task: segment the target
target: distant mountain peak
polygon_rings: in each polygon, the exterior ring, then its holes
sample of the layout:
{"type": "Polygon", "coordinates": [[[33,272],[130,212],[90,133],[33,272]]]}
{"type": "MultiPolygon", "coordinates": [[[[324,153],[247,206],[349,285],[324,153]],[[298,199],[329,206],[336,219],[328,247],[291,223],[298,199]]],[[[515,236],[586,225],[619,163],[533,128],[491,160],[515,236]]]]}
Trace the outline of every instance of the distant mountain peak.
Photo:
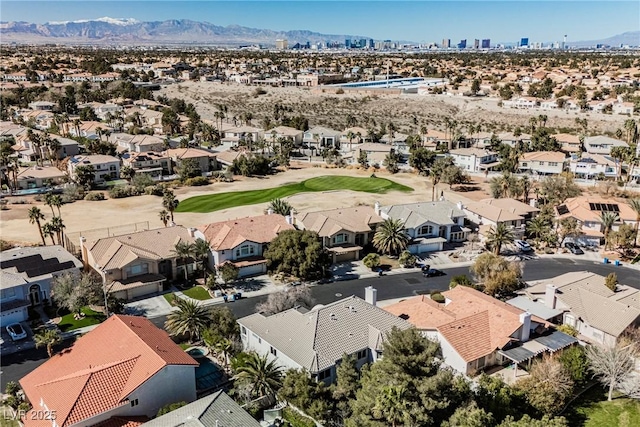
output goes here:
{"type": "Polygon", "coordinates": [[[49,21],[44,25],[58,25],[77,24],[95,22],[101,22],[110,24],[115,25],[124,26],[137,24],[141,22],[133,18],[122,18],[100,17],[102,18],[90,19],[85,19],[70,21],[49,21]]]}

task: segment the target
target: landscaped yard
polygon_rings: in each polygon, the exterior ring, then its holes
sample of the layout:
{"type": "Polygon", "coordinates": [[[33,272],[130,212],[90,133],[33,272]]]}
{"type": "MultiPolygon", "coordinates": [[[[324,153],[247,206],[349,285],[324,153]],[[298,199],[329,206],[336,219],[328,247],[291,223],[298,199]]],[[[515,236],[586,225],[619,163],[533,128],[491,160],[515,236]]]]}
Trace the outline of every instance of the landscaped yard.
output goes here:
{"type": "Polygon", "coordinates": [[[571,404],[569,409],[565,415],[571,426],[598,427],[608,426],[629,427],[640,425],[640,401],[626,398],[614,398],[612,402],[607,401],[607,393],[599,386],[595,386],[586,392],[571,404]]]}
{"type": "Polygon", "coordinates": [[[198,300],[204,300],[211,299],[211,295],[209,293],[204,287],[197,285],[192,288],[182,291],[185,295],[191,298],[198,300]]]}
{"type": "Polygon", "coordinates": [[[61,331],[65,332],[88,326],[95,325],[100,323],[106,319],[105,315],[101,313],[94,311],[87,307],[85,307],[81,310],[86,316],[78,320],[74,319],[74,313],[69,313],[63,316],[58,326],[61,331]]]}
{"type": "Polygon", "coordinates": [[[162,296],[166,299],[166,300],[168,303],[172,305],[174,300],[175,300],[175,294],[173,293],[167,293],[162,296]]]}
{"type": "Polygon", "coordinates": [[[384,193],[392,191],[410,192],[414,189],[383,178],[367,177],[369,178],[342,176],[322,176],[313,178],[297,183],[291,183],[279,187],[267,189],[218,193],[192,197],[180,202],[176,210],[178,212],[194,212],[203,213],[266,202],[276,198],[282,198],[304,192],[317,192],[337,190],[348,190],[372,193],[384,193]]]}

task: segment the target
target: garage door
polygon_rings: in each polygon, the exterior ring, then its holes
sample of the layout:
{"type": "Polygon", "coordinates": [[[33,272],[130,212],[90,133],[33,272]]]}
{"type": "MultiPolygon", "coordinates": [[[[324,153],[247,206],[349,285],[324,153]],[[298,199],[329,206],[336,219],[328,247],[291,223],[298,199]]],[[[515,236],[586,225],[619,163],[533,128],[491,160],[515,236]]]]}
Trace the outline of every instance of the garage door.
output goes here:
{"type": "Polygon", "coordinates": [[[24,308],[20,308],[3,313],[1,317],[1,322],[3,327],[13,323],[17,323],[28,320],[27,308],[25,306],[24,308]]]}
{"type": "Polygon", "coordinates": [[[159,291],[159,287],[157,283],[153,283],[148,285],[135,288],[128,290],[128,295],[130,299],[150,294],[156,293],[159,291]]]}
{"type": "Polygon", "coordinates": [[[259,264],[258,264],[242,267],[239,272],[240,277],[244,277],[262,274],[266,271],[266,263],[261,263],[259,264]]]}
{"type": "Polygon", "coordinates": [[[356,252],[348,252],[341,254],[337,254],[335,259],[337,264],[339,262],[343,262],[355,260],[356,256],[356,252]]]}

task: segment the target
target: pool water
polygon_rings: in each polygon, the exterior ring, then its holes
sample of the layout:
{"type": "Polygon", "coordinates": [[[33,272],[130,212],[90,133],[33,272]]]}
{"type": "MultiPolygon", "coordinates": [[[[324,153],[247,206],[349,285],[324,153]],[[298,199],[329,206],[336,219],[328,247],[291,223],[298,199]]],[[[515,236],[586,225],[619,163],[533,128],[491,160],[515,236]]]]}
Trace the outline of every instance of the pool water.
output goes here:
{"type": "Polygon", "coordinates": [[[212,389],[218,387],[223,381],[224,374],[221,368],[211,360],[207,358],[203,358],[199,360],[200,364],[195,370],[196,380],[196,388],[198,391],[212,389]]]}
{"type": "Polygon", "coordinates": [[[199,348],[193,348],[187,351],[187,353],[191,356],[195,358],[200,358],[205,356],[205,354],[203,350],[199,348]]]}

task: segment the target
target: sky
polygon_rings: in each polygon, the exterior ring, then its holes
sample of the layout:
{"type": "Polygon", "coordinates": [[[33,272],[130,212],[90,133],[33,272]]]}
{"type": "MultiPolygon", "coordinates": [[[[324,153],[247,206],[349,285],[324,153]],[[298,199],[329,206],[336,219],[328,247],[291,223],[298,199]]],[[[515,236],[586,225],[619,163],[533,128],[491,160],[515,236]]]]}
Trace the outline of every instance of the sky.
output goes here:
{"type": "Polygon", "coordinates": [[[640,1],[593,0],[567,1],[546,0],[530,1],[526,0],[494,1],[473,0],[469,1],[377,1],[373,0],[349,1],[280,1],[154,0],[131,1],[115,0],[62,0],[2,0],[0,4],[0,21],[24,21],[38,23],[97,18],[106,16],[114,18],[134,18],[141,21],[157,21],[171,19],[187,19],[209,22],[221,26],[234,25],[275,30],[309,30],[326,34],[346,34],[367,36],[379,40],[385,39],[421,42],[441,42],[444,37],[455,43],[462,39],[490,38],[493,43],[518,41],[521,37],[528,37],[532,41],[561,41],[565,33],[570,41],[593,40],[605,38],[625,32],[640,30],[640,1]]]}

